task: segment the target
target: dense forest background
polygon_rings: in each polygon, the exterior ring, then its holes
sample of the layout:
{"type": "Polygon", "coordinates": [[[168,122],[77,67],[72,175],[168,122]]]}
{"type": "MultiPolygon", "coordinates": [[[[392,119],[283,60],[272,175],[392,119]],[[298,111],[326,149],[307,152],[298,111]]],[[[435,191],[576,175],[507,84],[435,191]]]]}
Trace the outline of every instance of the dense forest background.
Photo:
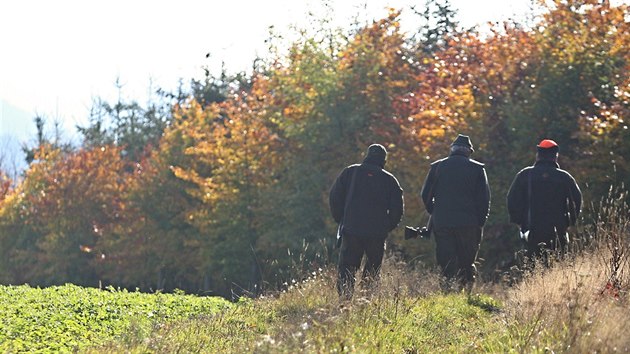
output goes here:
{"type": "MultiPolygon", "coordinates": [[[[297,31],[297,38],[285,49],[279,37],[270,36],[270,56],[254,60],[250,73],[210,73],[175,92],[157,91],[154,99],[145,105],[122,97],[116,102],[95,101],[86,126],[77,127],[82,139],[79,145],[66,142],[50,131],[46,117],[36,117],[37,145],[24,147],[29,165],[21,177],[12,179],[0,170],[0,283],[45,286],[70,282],[85,286],[111,285],[148,291],[181,289],[187,292],[227,296],[250,295],[277,288],[306,273],[335,262],[334,235],[337,229],[328,211],[328,190],[337,174],[348,164],[360,162],[369,143],[381,143],[390,151],[386,168],[397,176],[405,193],[406,211],[403,224],[421,224],[427,217],[418,195],[431,161],[444,156],[457,133],[470,134],[476,150],[473,157],[485,163],[492,192],[491,214],[485,230],[480,257],[483,277],[493,280],[510,265],[519,246],[515,226],[508,223],[504,197],[516,172],[533,163],[537,141],[548,137],[560,143],[560,166],[571,172],[584,192],[586,203],[582,224],[589,224],[589,212],[610,189],[630,184],[630,133],[626,122],[630,112],[630,13],[627,5],[614,6],[608,1],[582,0],[553,0],[529,23],[503,23],[483,32],[461,28],[448,1],[429,0],[423,8],[392,10],[385,17],[368,25],[352,24],[347,28],[331,28],[326,18],[313,19],[313,29],[297,31]],[[400,11],[416,11],[417,31],[401,31],[400,11]]],[[[433,267],[432,242],[404,241],[401,228],[390,234],[388,248],[412,264],[433,267]]]]}

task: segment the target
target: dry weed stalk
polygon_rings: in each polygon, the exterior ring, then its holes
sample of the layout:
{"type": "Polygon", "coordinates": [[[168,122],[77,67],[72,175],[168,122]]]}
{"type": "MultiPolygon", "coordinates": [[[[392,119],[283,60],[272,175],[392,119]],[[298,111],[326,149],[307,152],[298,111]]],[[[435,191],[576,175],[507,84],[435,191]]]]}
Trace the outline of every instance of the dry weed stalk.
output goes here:
{"type": "Polygon", "coordinates": [[[601,290],[601,294],[608,294],[616,298],[628,288],[628,280],[626,276],[630,260],[630,247],[628,237],[630,230],[630,209],[627,204],[628,196],[628,192],[611,187],[607,197],[602,200],[597,207],[593,209],[595,213],[594,218],[594,223],[590,228],[586,228],[585,232],[591,239],[595,240],[595,245],[600,255],[600,261],[607,270],[607,275],[605,284],[601,290]]]}

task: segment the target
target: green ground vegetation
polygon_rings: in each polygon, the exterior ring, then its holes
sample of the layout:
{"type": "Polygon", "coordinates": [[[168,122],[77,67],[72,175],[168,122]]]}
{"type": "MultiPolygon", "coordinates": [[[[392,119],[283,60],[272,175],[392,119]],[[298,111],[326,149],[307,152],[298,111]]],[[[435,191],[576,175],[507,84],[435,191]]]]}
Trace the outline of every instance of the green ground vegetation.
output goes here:
{"type": "Polygon", "coordinates": [[[0,304],[3,313],[0,331],[0,350],[7,352],[89,352],[170,353],[174,352],[223,353],[261,352],[266,353],[412,353],[581,352],[585,351],[609,352],[630,350],[630,340],[619,331],[619,324],[630,319],[628,312],[627,282],[623,278],[621,289],[606,288],[607,270],[605,248],[557,263],[550,269],[522,275],[512,284],[479,283],[470,295],[460,292],[445,293],[439,290],[437,274],[430,271],[415,269],[391,256],[386,260],[378,287],[364,291],[359,285],[352,301],[339,301],[334,288],[334,270],[323,270],[289,286],[283,291],[253,299],[244,299],[233,303],[214,297],[201,297],[182,294],[145,294],[134,292],[92,289],[70,285],[40,289],[23,286],[5,286],[0,289],[0,304]]]}
{"type": "Polygon", "coordinates": [[[174,321],[206,316],[233,306],[228,302],[218,297],[201,297],[182,294],[147,294],[122,290],[87,288],[72,285],[56,286],[42,289],[25,286],[0,286],[0,352],[34,352],[39,351],[62,352],[77,351],[103,343],[115,341],[124,345],[130,345],[130,341],[143,337],[160,327],[174,321]]]}

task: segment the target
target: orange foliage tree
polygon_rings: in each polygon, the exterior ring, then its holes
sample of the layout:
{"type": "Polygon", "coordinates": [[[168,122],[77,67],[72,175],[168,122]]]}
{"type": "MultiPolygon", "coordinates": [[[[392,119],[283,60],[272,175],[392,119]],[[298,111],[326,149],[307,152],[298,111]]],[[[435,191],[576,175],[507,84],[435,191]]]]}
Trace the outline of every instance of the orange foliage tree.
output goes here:
{"type": "Polygon", "coordinates": [[[129,181],[126,197],[128,217],[121,221],[101,245],[107,257],[101,264],[102,276],[108,283],[133,288],[139,288],[145,291],[156,290],[172,291],[177,288],[189,291],[200,291],[203,285],[199,276],[200,250],[198,229],[194,227],[191,216],[200,205],[186,191],[194,185],[178,180],[172,171],[173,165],[182,164],[186,159],[184,152],[187,142],[180,136],[169,135],[162,138],[160,146],[150,152],[138,163],[134,163],[134,168],[129,175],[129,181]]]}
{"type": "MultiPolygon", "coordinates": [[[[260,217],[261,209],[272,207],[260,196],[273,185],[278,161],[280,139],[269,129],[274,123],[267,118],[264,104],[267,98],[264,89],[264,80],[258,79],[251,90],[233,92],[226,101],[203,108],[194,101],[176,111],[174,126],[167,133],[165,140],[178,136],[189,142],[183,151],[186,158],[171,168],[177,178],[191,185],[186,192],[199,203],[197,209],[188,211],[189,222],[196,227],[200,235],[198,240],[200,264],[208,283],[224,292],[233,284],[237,284],[233,292],[260,291],[262,271],[258,253],[259,249],[257,243],[262,229],[260,217]]],[[[265,247],[261,256],[269,249],[265,247]]]]}
{"type": "Polygon", "coordinates": [[[606,194],[610,185],[630,182],[630,163],[628,159],[630,134],[627,124],[630,95],[630,81],[628,73],[630,68],[630,24],[627,20],[629,13],[629,5],[611,6],[610,1],[565,1],[555,0],[537,34],[539,44],[544,50],[546,62],[541,74],[541,89],[547,97],[548,103],[546,109],[555,119],[546,125],[558,133],[565,142],[571,161],[566,161],[575,169],[579,178],[592,183],[592,188],[586,192],[596,199],[606,194]]]}
{"type": "Polygon", "coordinates": [[[101,247],[102,235],[108,235],[126,216],[124,194],[126,190],[125,165],[120,157],[120,150],[112,147],[105,147],[89,150],[81,150],[66,154],[48,145],[43,145],[35,152],[35,162],[30,167],[22,183],[8,194],[0,209],[1,233],[4,254],[3,261],[12,283],[30,282],[43,285],[58,284],[69,282],[85,285],[97,286],[100,270],[98,265],[107,255],[101,247]]]}

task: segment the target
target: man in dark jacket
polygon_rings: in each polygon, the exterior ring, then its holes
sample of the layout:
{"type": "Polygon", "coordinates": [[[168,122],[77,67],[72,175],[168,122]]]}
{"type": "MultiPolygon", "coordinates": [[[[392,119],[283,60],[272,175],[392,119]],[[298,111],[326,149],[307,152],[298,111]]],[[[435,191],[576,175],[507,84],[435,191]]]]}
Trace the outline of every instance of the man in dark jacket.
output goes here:
{"type": "Polygon", "coordinates": [[[445,288],[450,288],[454,280],[458,279],[469,292],[475,280],[476,270],[474,263],[476,259],[482,237],[482,231],[488,215],[490,203],[490,191],[484,165],[470,158],[474,149],[469,137],[460,134],[452,144],[449,157],[433,162],[427,175],[421,194],[423,202],[427,211],[431,216],[431,222],[436,244],[436,258],[445,280],[443,284],[445,288]]]}
{"type": "Polygon", "coordinates": [[[575,224],[580,212],[582,200],[581,192],[574,178],[566,171],[560,169],[557,162],[559,149],[558,144],[552,140],[544,139],[538,145],[535,165],[523,169],[517,174],[511,186],[507,196],[507,204],[511,222],[515,223],[520,226],[522,236],[526,244],[528,257],[532,260],[536,257],[543,257],[544,263],[548,266],[547,251],[565,250],[569,242],[567,230],[569,226],[575,224]]]}
{"type": "Polygon", "coordinates": [[[330,191],[329,202],[332,216],[339,225],[339,234],[341,241],[338,269],[338,278],[337,289],[341,297],[349,300],[352,296],[355,280],[355,274],[365,253],[367,260],[363,272],[363,280],[367,286],[377,277],[383,258],[386,238],[389,232],[396,228],[402,217],[404,211],[403,192],[396,178],[384,169],[387,153],[385,148],[377,143],[369,146],[366,156],[362,164],[355,164],[347,167],[340,173],[330,191]]]}

